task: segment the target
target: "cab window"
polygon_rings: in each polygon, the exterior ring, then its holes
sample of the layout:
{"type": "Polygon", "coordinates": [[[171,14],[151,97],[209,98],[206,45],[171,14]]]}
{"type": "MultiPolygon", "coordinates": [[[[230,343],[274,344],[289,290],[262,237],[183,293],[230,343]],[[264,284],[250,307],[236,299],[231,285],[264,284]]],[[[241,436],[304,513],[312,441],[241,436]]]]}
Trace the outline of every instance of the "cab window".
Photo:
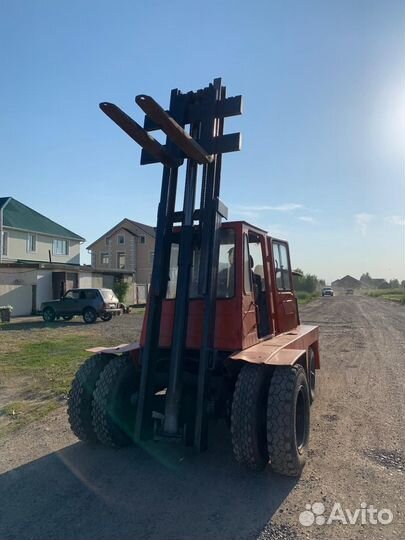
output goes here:
{"type": "Polygon", "coordinates": [[[230,228],[228,229],[221,229],[220,234],[219,265],[218,266],[217,293],[217,298],[230,298],[234,296],[235,292],[235,230],[230,228]]]}
{"type": "Polygon", "coordinates": [[[252,293],[252,283],[251,264],[251,260],[249,251],[249,247],[248,238],[246,234],[244,234],[244,240],[243,261],[244,283],[244,293],[252,293]]]}
{"type": "MultiPolygon", "coordinates": [[[[222,228],[220,232],[219,264],[218,267],[217,292],[217,298],[230,298],[234,296],[235,292],[235,267],[234,263],[235,249],[235,233],[234,229],[228,228],[222,228]]],[[[176,297],[176,291],[178,271],[178,265],[179,245],[173,242],[171,250],[169,276],[166,298],[173,299],[176,297]]],[[[190,280],[190,290],[189,294],[190,298],[199,298],[198,285],[201,252],[199,246],[195,246],[193,252],[193,257],[190,280]]]]}
{"type": "Polygon", "coordinates": [[[289,291],[292,290],[291,277],[287,248],[285,244],[278,242],[273,241],[273,249],[274,263],[276,278],[276,284],[278,290],[285,290],[289,291]]]}

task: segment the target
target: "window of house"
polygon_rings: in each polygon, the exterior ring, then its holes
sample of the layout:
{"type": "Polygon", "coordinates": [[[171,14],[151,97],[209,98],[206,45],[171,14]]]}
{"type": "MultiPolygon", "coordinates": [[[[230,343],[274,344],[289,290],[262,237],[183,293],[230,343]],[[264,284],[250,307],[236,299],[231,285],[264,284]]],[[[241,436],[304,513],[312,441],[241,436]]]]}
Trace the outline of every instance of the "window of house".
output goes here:
{"type": "Polygon", "coordinates": [[[117,236],[117,243],[120,245],[124,245],[125,243],[125,236],[121,234],[117,236]]]}
{"type": "Polygon", "coordinates": [[[69,251],[69,242],[66,240],[58,239],[54,239],[53,242],[53,255],[61,256],[62,255],[68,255],[69,251]]]}
{"type": "Polygon", "coordinates": [[[117,265],[119,269],[124,269],[126,264],[126,257],[124,252],[121,252],[117,253],[117,265]]]}
{"type": "Polygon", "coordinates": [[[36,235],[34,234],[29,233],[27,239],[27,252],[36,252],[36,235]]]}
{"type": "Polygon", "coordinates": [[[276,282],[278,290],[291,290],[292,288],[289,261],[288,256],[287,249],[286,245],[278,242],[273,242],[273,251],[274,261],[276,276],[276,282]]]}
{"type": "Polygon", "coordinates": [[[140,244],[145,244],[145,236],[140,236],[140,244]]]}
{"type": "Polygon", "coordinates": [[[154,251],[150,251],[149,254],[149,264],[152,265],[153,265],[154,253],[154,251]]]}
{"type": "Polygon", "coordinates": [[[109,257],[108,253],[104,252],[100,254],[100,261],[102,265],[108,265],[109,263],[109,257]]]}
{"type": "Polygon", "coordinates": [[[2,254],[3,256],[7,256],[8,254],[8,237],[9,239],[8,233],[7,231],[3,231],[2,234],[2,254]]]}
{"type": "Polygon", "coordinates": [[[110,244],[110,239],[111,238],[107,237],[106,236],[105,241],[106,246],[109,246],[110,244]]]}

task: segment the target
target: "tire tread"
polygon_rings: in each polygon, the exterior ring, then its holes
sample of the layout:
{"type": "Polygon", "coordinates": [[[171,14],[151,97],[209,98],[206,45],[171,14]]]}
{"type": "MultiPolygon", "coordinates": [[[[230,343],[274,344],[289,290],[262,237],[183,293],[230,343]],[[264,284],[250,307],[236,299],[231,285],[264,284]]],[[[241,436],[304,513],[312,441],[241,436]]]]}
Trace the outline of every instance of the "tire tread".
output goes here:
{"type": "Polygon", "coordinates": [[[298,476],[301,472],[305,462],[306,452],[298,459],[296,451],[291,442],[295,436],[292,432],[293,427],[292,416],[295,418],[295,404],[294,395],[297,379],[302,372],[306,381],[305,371],[301,365],[295,365],[290,368],[280,367],[274,370],[270,385],[267,409],[267,436],[268,448],[271,466],[274,471],[281,474],[289,476],[298,476]]]}
{"type": "Polygon", "coordinates": [[[97,381],[111,358],[106,355],[94,355],[86,360],[81,366],[74,377],[68,398],[68,419],[73,433],[81,440],[87,442],[97,442],[97,437],[92,426],[92,409],[93,393],[95,389],[97,381]]]}
{"type": "Polygon", "coordinates": [[[116,448],[130,445],[133,441],[131,437],[121,429],[117,422],[113,417],[111,413],[111,405],[114,399],[114,394],[117,386],[132,366],[132,362],[129,357],[123,355],[114,359],[103,372],[97,383],[96,389],[94,393],[92,415],[94,432],[95,432],[99,441],[104,445],[109,447],[116,448]]]}
{"type": "MultiPolygon", "coordinates": [[[[258,471],[264,469],[268,462],[268,455],[266,445],[266,437],[264,432],[263,441],[260,441],[259,425],[260,421],[260,395],[263,390],[263,386],[268,380],[268,372],[264,366],[252,365],[248,364],[243,366],[238,376],[233,396],[231,418],[231,431],[233,451],[236,461],[249,469],[258,471]]],[[[266,403],[263,404],[263,414],[266,414],[266,403]]],[[[267,387],[264,390],[267,395],[267,387]]]]}

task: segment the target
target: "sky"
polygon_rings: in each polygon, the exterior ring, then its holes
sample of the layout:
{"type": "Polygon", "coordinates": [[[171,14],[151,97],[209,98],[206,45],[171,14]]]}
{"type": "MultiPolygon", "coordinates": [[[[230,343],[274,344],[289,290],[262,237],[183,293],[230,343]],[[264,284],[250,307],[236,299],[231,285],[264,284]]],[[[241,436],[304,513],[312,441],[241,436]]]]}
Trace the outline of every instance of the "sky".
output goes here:
{"type": "Polygon", "coordinates": [[[229,219],[243,219],[268,230],[270,235],[289,240],[292,264],[329,282],[348,274],[358,277],[365,271],[376,277],[405,279],[405,3],[401,0],[344,0],[212,1],[96,0],[0,0],[0,95],[2,106],[0,128],[0,196],[11,196],[84,237],[81,262],[90,262],[85,247],[125,217],[154,226],[161,181],[160,165],[139,166],[140,149],[97,108],[100,101],[113,101],[141,124],[144,116],[133,100],[137,94],[149,94],[167,108],[171,88],[187,91],[204,87],[216,77],[222,77],[228,96],[243,94],[244,115],[226,120],[225,132],[242,132],[242,151],[223,156],[221,198],[230,209],[229,219]]]}

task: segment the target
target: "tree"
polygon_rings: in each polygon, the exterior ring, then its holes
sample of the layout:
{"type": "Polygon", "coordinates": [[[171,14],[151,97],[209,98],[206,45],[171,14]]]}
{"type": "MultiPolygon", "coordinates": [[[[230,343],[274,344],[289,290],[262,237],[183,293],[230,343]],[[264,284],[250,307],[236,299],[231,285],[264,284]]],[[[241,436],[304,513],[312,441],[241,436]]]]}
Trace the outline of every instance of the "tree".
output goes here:
{"type": "Polygon", "coordinates": [[[113,285],[113,290],[116,295],[121,303],[124,303],[125,298],[129,288],[129,284],[128,282],[120,281],[115,281],[113,285]]]}
{"type": "Polygon", "coordinates": [[[363,282],[365,284],[370,286],[373,285],[372,280],[373,282],[372,278],[368,272],[361,274],[360,281],[363,282]]]}
{"type": "Polygon", "coordinates": [[[400,286],[398,279],[393,279],[389,281],[390,288],[396,289],[394,288],[399,288],[400,286]]]}
{"type": "Polygon", "coordinates": [[[302,269],[296,268],[294,272],[302,275],[293,275],[293,281],[294,289],[298,291],[304,291],[310,293],[314,293],[320,286],[320,280],[315,275],[309,274],[304,275],[302,269]]]}

